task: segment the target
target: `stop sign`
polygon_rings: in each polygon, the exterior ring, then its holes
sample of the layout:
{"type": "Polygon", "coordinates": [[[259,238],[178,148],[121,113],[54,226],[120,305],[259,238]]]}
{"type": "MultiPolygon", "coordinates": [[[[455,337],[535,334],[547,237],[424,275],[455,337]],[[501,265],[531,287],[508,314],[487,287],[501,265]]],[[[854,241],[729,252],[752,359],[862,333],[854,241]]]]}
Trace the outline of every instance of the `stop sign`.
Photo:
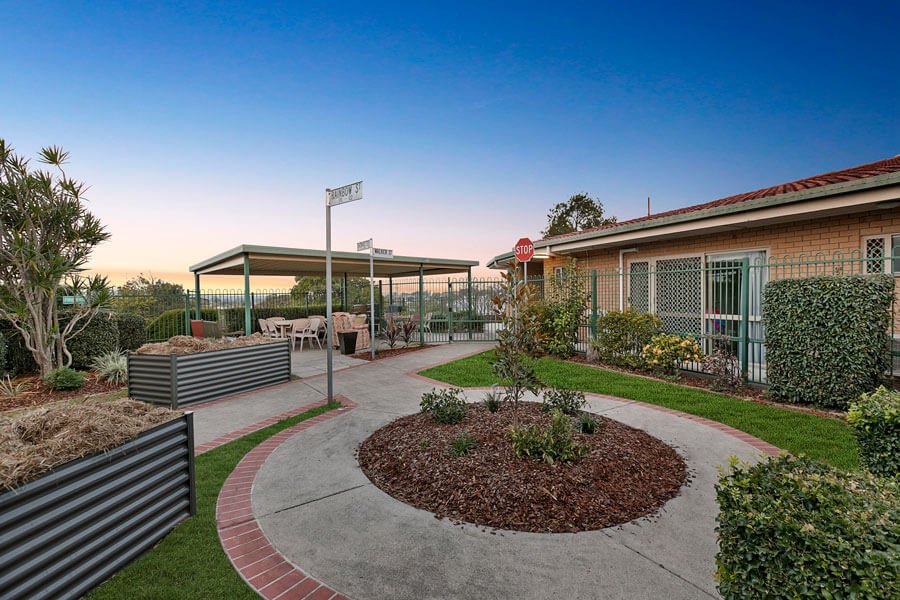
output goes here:
{"type": "Polygon", "coordinates": [[[528,238],[522,238],[515,244],[514,250],[516,259],[521,262],[529,262],[534,255],[534,243],[528,238]]]}

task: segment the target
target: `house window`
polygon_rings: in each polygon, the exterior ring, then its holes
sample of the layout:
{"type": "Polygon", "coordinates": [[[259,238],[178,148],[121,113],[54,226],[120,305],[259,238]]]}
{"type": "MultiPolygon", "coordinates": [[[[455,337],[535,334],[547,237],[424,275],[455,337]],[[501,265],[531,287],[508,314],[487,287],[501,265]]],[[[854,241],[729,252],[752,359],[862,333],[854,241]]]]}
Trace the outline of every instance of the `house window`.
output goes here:
{"type": "Polygon", "coordinates": [[[887,273],[900,274],[900,234],[867,237],[863,243],[863,250],[865,258],[864,269],[866,273],[887,273]]]}

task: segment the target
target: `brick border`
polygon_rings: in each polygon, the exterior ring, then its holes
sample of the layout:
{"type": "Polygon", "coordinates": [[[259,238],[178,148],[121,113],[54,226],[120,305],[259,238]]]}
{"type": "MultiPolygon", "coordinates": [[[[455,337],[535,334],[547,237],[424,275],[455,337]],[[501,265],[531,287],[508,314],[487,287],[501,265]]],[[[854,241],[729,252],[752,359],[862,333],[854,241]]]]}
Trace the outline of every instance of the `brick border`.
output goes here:
{"type": "MultiPolygon", "coordinates": [[[[270,455],[289,438],[320,423],[342,415],[357,407],[356,403],[342,396],[336,396],[342,407],[307,420],[282,431],[261,443],[247,453],[228,477],[219,493],[216,506],[216,524],[220,541],[232,565],[250,587],[268,600],[350,600],[343,595],[309,575],[288,561],[270,542],[260,527],[252,511],[251,496],[255,476],[270,455]]],[[[292,412],[291,416],[323,404],[324,400],[292,412]]],[[[234,439],[244,434],[235,432],[224,437],[234,439]]],[[[282,415],[262,422],[281,420],[282,415]]]]}

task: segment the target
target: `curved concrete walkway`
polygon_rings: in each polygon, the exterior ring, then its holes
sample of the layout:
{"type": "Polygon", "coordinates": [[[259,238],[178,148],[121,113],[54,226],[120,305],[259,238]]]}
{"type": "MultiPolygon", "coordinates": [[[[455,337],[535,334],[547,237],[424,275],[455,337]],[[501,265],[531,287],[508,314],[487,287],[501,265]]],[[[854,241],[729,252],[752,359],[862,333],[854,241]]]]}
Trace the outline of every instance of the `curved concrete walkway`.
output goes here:
{"type": "MultiPolygon", "coordinates": [[[[537,534],[487,530],[468,524],[455,524],[395,500],[371,484],[358,467],[354,452],[362,440],[392,419],[417,411],[419,395],[438,384],[413,375],[416,370],[483,349],[463,344],[439,347],[377,362],[343,372],[336,379],[336,392],[349,399],[352,409],[282,433],[246,457],[224,488],[219,500],[220,536],[233,563],[247,580],[267,598],[435,599],[440,598],[665,598],[669,600],[717,597],[713,576],[716,547],[714,483],[720,466],[733,454],[749,461],[777,449],[725,426],[656,407],[609,397],[589,396],[590,410],[642,429],[674,446],[688,462],[692,480],[655,515],[611,529],[573,534],[537,534]]],[[[471,391],[470,399],[480,399],[481,391],[471,391]]]]}

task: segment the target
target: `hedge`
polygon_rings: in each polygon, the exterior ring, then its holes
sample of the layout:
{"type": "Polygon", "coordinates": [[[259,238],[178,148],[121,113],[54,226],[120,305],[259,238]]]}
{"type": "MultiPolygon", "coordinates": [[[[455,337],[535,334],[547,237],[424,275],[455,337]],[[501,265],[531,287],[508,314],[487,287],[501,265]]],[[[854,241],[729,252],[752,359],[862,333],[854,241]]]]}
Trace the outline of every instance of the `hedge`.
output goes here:
{"type": "Polygon", "coordinates": [[[644,366],[642,350],[654,337],[662,332],[662,323],[658,315],[629,309],[624,311],[610,311],[597,319],[597,333],[591,345],[592,351],[600,361],[608,364],[630,368],[638,368],[644,366]]]}
{"type": "MultiPolygon", "coordinates": [[[[94,316],[85,328],[67,342],[67,348],[73,357],[71,367],[78,370],[89,370],[95,357],[108,352],[114,351],[119,347],[118,329],[112,314],[108,312],[100,312],[94,316]]],[[[70,317],[66,314],[60,314],[61,327],[65,325],[70,317]]],[[[81,327],[82,323],[77,323],[76,329],[81,327]]]]}
{"type": "Polygon", "coordinates": [[[862,394],[875,390],[890,364],[889,332],[892,316],[891,307],[894,291],[894,277],[887,275],[821,276],[773,281],[766,286],[763,293],[763,314],[766,329],[767,373],[772,395],[778,400],[795,403],[808,403],[843,409],[862,394]]]}
{"type": "Polygon", "coordinates": [[[848,421],[852,427],[858,442],[861,462],[871,473],[887,477],[900,477],[900,392],[889,390],[881,385],[873,394],[865,394],[856,402],[851,404],[848,414],[848,421]]]}
{"type": "MultiPolygon", "coordinates": [[[[163,313],[146,325],[147,337],[149,341],[163,341],[174,335],[185,335],[185,311],[181,309],[173,309],[163,313]]],[[[289,320],[303,318],[313,315],[325,316],[325,306],[314,305],[309,307],[263,307],[251,309],[251,333],[259,331],[258,319],[281,317],[289,320]]],[[[225,309],[201,308],[202,320],[213,321],[219,321],[221,312],[226,332],[244,332],[244,307],[235,307],[225,309]]],[[[196,319],[196,311],[191,309],[191,319],[196,319]]]]}
{"type": "Polygon", "coordinates": [[[5,336],[0,332],[0,376],[3,376],[7,374],[7,345],[5,336]]]}
{"type": "MultiPolygon", "coordinates": [[[[453,325],[454,333],[465,333],[471,330],[474,333],[484,333],[484,317],[473,314],[470,320],[466,312],[462,311],[454,314],[453,325]]],[[[434,314],[428,324],[432,333],[447,333],[449,324],[447,314],[434,314]]]]}
{"type": "Polygon", "coordinates": [[[0,333],[5,338],[6,352],[6,365],[7,373],[12,376],[34,373],[38,368],[32,354],[26,347],[20,333],[13,326],[7,319],[0,322],[0,333]]]}
{"type": "Polygon", "coordinates": [[[809,459],[780,456],[752,466],[736,465],[717,483],[719,552],[716,556],[718,588],[725,600],[833,598],[900,598],[900,494],[900,485],[896,480],[881,479],[864,472],[846,472],[809,459]]]}
{"type": "Polygon", "coordinates": [[[135,314],[114,313],[114,318],[118,334],[118,346],[120,350],[135,350],[147,342],[146,320],[142,316],[135,314]]]}
{"type": "MultiPolygon", "coordinates": [[[[180,335],[185,335],[185,309],[173,309],[164,312],[147,324],[146,329],[146,335],[147,341],[164,341],[173,336],[180,335]]],[[[215,309],[207,309],[205,308],[201,310],[202,319],[214,321],[218,320],[218,311],[215,309]]],[[[196,318],[193,311],[191,318],[196,318]]]]}

